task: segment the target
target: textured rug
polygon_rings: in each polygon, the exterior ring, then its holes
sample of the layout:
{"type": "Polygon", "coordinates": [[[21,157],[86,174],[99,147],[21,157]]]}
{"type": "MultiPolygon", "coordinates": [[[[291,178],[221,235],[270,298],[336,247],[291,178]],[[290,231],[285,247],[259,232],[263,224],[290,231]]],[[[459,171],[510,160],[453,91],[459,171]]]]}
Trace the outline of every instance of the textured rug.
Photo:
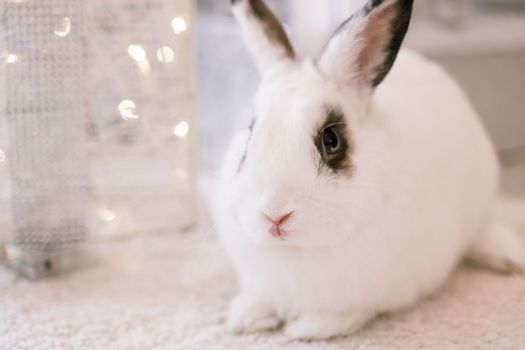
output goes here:
{"type": "MultiPolygon", "coordinates": [[[[18,279],[6,270],[0,270],[0,349],[291,349],[525,349],[525,277],[501,275],[469,267],[460,267],[440,290],[417,306],[403,312],[381,316],[360,332],[347,338],[324,342],[310,343],[290,341],[279,332],[245,336],[233,336],[227,333],[224,322],[228,299],[234,294],[236,287],[235,277],[209,226],[184,235],[144,237],[123,243],[97,244],[92,247],[97,253],[92,263],[82,270],[62,277],[34,282],[18,279]]],[[[525,227],[525,210],[520,202],[509,201],[501,209],[501,214],[525,227]]]]}

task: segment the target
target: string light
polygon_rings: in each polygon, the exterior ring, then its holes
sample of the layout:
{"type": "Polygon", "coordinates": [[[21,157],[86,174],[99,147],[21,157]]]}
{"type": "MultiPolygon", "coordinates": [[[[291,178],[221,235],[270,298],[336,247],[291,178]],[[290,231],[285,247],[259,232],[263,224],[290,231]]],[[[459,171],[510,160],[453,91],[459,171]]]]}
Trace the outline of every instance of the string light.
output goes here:
{"type": "MultiPolygon", "coordinates": [[[[155,59],[162,63],[170,63],[175,61],[174,47],[166,42],[161,42],[169,45],[158,44],[160,45],[152,47],[136,38],[124,43],[119,50],[124,59],[126,58],[126,49],[129,56],[128,62],[132,67],[135,63],[139,71],[145,74],[150,72],[155,66],[155,59]]],[[[136,125],[131,121],[144,117],[147,113],[143,111],[143,100],[133,95],[124,95],[119,99],[114,100],[113,105],[114,117],[117,121],[121,118],[126,121],[121,123],[136,125]],[[136,98],[137,103],[133,102],[136,98]]],[[[58,41],[70,40],[77,29],[76,17],[72,14],[58,12],[52,20],[51,25],[47,32],[58,41]]],[[[122,213],[101,203],[93,209],[92,215],[103,222],[114,222],[122,219],[122,213]]],[[[22,52],[11,52],[0,49],[0,63],[13,64],[21,61],[18,65],[26,63],[29,58],[22,52]]],[[[189,20],[185,20],[184,13],[174,18],[170,22],[164,23],[168,32],[170,23],[174,33],[178,35],[191,29],[189,20]]],[[[169,134],[172,129],[174,137],[182,139],[186,138],[190,131],[189,121],[183,121],[179,120],[166,130],[169,134]]],[[[12,162],[4,150],[0,148],[0,170],[12,162]]],[[[185,180],[189,175],[186,169],[176,169],[175,175],[177,179],[185,180]]],[[[27,0],[5,0],[12,3],[27,3],[27,0]]]]}
{"type": "Polygon", "coordinates": [[[66,36],[70,33],[71,29],[71,21],[69,17],[64,17],[56,24],[54,34],[60,37],[64,37],[66,36]]]}
{"type": "Polygon", "coordinates": [[[137,119],[140,117],[136,114],[136,106],[134,102],[130,100],[124,100],[119,103],[118,108],[119,111],[121,116],[124,120],[137,119]]]}
{"type": "Polygon", "coordinates": [[[156,56],[159,61],[162,62],[168,63],[173,61],[174,57],[174,53],[172,49],[168,46],[163,46],[157,50],[156,56]]]}
{"type": "Polygon", "coordinates": [[[128,53],[134,60],[138,62],[143,61],[146,59],[146,52],[145,50],[142,46],[133,44],[128,46],[128,53]]]}
{"type": "Polygon", "coordinates": [[[103,220],[109,222],[113,221],[116,217],[116,213],[113,211],[106,208],[99,208],[98,211],[98,216],[103,220]]]}
{"type": "Polygon", "coordinates": [[[181,17],[176,17],[172,20],[171,24],[175,34],[179,34],[186,31],[187,29],[187,24],[185,20],[181,17]]]}
{"type": "Polygon", "coordinates": [[[150,63],[148,59],[146,59],[142,61],[137,61],[136,63],[139,69],[143,75],[146,75],[150,73],[151,71],[151,67],[150,63]]]}
{"type": "Polygon", "coordinates": [[[6,163],[7,159],[7,157],[5,153],[1,148],[0,150],[0,166],[2,166],[6,163]]]}
{"type": "Polygon", "coordinates": [[[18,62],[19,59],[17,55],[15,54],[8,54],[5,60],[6,63],[14,63],[18,62]]]}
{"type": "Polygon", "coordinates": [[[188,135],[189,129],[189,124],[187,123],[188,122],[182,121],[175,126],[174,130],[174,134],[176,137],[183,138],[188,135]]]}

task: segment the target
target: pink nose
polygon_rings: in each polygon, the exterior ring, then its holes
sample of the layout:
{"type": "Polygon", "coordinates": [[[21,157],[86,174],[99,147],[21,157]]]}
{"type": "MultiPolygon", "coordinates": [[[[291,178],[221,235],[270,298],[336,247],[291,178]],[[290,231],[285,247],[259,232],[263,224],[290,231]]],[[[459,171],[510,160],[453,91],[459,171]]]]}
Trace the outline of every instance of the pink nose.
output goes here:
{"type": "Polygon", "coordinates": [[[290,218],[290,217],[294,212],[292,211],[285,214],[279,215],[275,217],[269,216],[271,215],[264,214],[267,219],[275,225],[278,226],[282,224],[290,218]]]}

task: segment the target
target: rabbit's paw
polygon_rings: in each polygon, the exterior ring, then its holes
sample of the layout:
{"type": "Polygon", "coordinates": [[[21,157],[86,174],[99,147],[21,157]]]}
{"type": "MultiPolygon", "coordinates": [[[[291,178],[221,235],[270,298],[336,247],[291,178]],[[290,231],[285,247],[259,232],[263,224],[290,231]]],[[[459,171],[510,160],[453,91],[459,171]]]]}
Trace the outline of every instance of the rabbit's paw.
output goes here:
{"type": "Polygon", "coordinates": [[[354,333],[364,326],[368,321],[374,317],[374,314],[369,312],[358,312],[354,313],[330,314],[314,314],[304,315],[288,325],[286,329],[286,333],[290,338],[298,340],[324,340],[336,337],[345,336],[354,333]]]}
{"type": "Polygon", "coordinates": [[[525,239],[518,232],[515,228],[502,224],[492,224],[477,240],[471,249],[467,258],[478,265],[490,268],[498,271],[525,275],[525,239]]]}
{"type": "Polygon", "coordinates": [[[254,333],[257,332],[273,330],[279,327],[281,323],[274,310],[268,305],[258,301],[250,296],[241,294],[232,301],[230,305],[227,326],[230,331],[236,334],[254,333]]]}

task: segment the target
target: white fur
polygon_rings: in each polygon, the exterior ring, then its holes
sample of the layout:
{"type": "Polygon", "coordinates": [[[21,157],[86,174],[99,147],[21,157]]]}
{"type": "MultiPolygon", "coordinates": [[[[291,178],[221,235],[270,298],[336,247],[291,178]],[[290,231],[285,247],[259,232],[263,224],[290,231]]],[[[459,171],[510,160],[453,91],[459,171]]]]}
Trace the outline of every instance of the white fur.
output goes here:
{"type": "Polygon", "coordinates": [[[282,46],[272,42],[267,36],[263,27],[265,25],[253,14],[248,1],[242,0],[232,7],[232,11],[242,30],[244,40],[248,49],[256,59],[255,62],[259,72],[262,76],[275,65],[279,65],[282,61],[286,61],[288,58],[287,50],[282,46]]]}
{"type": "Polygon", "coordinates": [[[438,288],[457,264],[482,235],[498,189],[498,165],[493,147],[476,114],[461,89],[441,68],[413,52],[401,52],[390,74],[369,99],[362,99],[359,91],[349,86],[343,89],[320,72],[312,62],[290,63],[276,67],[264,77],[255,102],[257,120],[251,138],[246,130],[237,135],[227,156],[214,202],[214,215],[221,240],[238,273],[241,291],[230,309],[229,328],[236,332],[248,332],[274,328],[283,320],[286,324],[286,332],[295,339],[323,339],[356,331],[379,312],[392,311],[409,306],[438,288]],[[340,107],[344,113],[353,142],[353,173],[348,176],[318,171],[317,163],[319,159],[313,138],[323,121],[323,109],[326,104],[340,107]],[[294,215],[282,226],[289,233],[284,241],[269,235],[270,224],[263,214],[275,215],[294,210],[294,215]],[[239,165],[246,151],[244,165],[239,165]]]}

